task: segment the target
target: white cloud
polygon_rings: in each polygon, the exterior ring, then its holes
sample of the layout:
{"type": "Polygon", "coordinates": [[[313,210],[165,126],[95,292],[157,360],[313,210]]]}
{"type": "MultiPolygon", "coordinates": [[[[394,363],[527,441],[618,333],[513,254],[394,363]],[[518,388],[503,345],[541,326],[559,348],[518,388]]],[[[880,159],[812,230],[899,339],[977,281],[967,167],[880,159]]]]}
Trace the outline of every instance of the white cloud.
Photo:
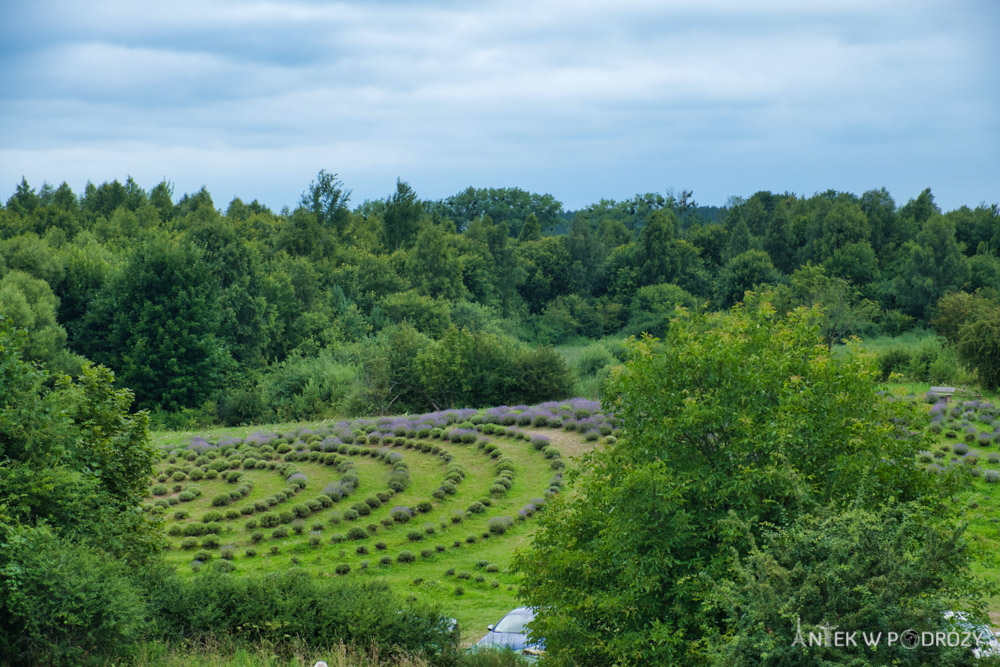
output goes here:
{"type": "Polygon", "coordinates": [[[775,189],[811,192],[851,181],[849,173],[870,172],[868,188],[899,181],[904,199],[930,184],[944,205],[1000,199],[995,178],[1000,163],[983,146],[1000,149],[996,113],[999,58],[982,57],[996,48],[982,25],[998,15],[994,5],[974,0],[953,3],[777,0],[754,4],[736,0],[679,1],[430,3],[390,2],[232,2],[183,0],[167,3],[46,1],[18,11],[18,32],[11,33],[0,74],[9,84],[0,94],[0,183],[15,184],[22,174],[58,182],[71,170],[96,180],[149,171],[181,182],[240,182],[241,196],[290,203],[320,167],[338,170],[357,194],[373,183],[369,196],[385,196],[396,176],[424,182],[427,196],[445,196],[453,184],[514,185],[549,191],[575,207],[600,198],[674,186],[710,192],[716,204],[765,180],[775,189]]]}

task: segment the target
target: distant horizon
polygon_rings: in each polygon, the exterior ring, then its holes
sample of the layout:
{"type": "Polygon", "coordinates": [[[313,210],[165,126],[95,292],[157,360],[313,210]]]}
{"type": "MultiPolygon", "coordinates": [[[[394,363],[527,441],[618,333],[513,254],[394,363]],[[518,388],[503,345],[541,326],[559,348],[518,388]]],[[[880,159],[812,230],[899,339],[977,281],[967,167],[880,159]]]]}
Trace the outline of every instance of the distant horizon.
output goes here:
{"type": "MultiPolygon", "coordinates": [[[[530,193],[551,195],[562,204],[562,213],[575,213],[603,200],[626,201],[636,196],[651,193],[678,196],[682,191],[691,189],[677,187],[654,191],[637,191],[625,196],[617,197],[598,195],[593,200],[577,206],[569,206],[555,193],[542,190],[531,190],[515,185],[469,185],[441,196],[426,196],[414,187],[421,201],[440,201],[461,193],[469,187],[487,189],[517,188],[530,193]]],[[[277,214],[285,207],[292,211],[298,206],[300,197],[310,184],[311,178],[289,202],[273,203],[251,194],[237,194],[221,200],[209,186],[204,186],[210,195],[216,208],[223,212],[236,197],[244,203],[248,204],[255,200],[277,214]]],[[[774,195],[791,194],[802,200],[831,190],[860,196],[866,191],[879,189],[883,186],[873,186],[860,191],[827,188],[808,193],[785,190],[767,190],[774,195]]],[[[171,179],[158,179],[155,183],[144,183],[133,177],[137,184],[147,192],[164,180],[173,186],[172,200],[176,204],[186,195],[192,195],[201,190],[202,186],[187,190],[181,191],[171,179]]],[[[396,190],[394,180],[384,194],[359,199],[350,184],[345,182],[344,187],[352,193],[347,207],[352,211],[366,201],[386,200],[396,190]]],[[[734,198],[748,199],[761,190],[748,193],[728,195],[722,202],[708,202],[699,200],[697,192],[693,192],[692,198],[695,206],[726,209],[734,198]]],[[[963,202],[953,206],[943,206],[933,186],[925,186],[930,187],[936,205],[945,213],[966,206],[972,210],[981,205],[989,206],[1000,205],[1000,200],[973,202],[963,202]]],[[[33,182],[25,177],[30,187],[38,192],[45,183],[57,189],[65,180],[78,198],[83,196],[87,182],[77,185],[65,179],[55,181],[33,182]]],[[[886,188],[898,208],[917,197],[925,188],[901,197],[886,188]]],[[[117,180],[124,185],[127,176],[90,182],[97,186],[117,180]]],[[[17,185],[21,182],[19,177],[17,184],[3,195],[0,205],[4,204],[14,193],[17,185]]],[[[412,184],[405,178],[400,179],[405,182],[412,184]]]]}

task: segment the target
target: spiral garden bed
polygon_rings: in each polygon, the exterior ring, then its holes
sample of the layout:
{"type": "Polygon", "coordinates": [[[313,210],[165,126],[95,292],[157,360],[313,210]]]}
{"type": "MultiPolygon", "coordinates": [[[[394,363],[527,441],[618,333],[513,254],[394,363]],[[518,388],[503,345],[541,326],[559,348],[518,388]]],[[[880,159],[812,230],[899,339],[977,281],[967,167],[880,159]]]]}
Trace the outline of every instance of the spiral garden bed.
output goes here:
{"type": "Polygon", "coordinates": [[[195,435],[160,434],[162,455],[151,481],[145,509],[163,520],[167,538],[166,559],[184,571],[268,572],[297,568],[320,577],[379,577],[414,595],[439,601],[446,612],[457,617],[470,636],[516,602],[517,577],[508,571],[512,553],[529,539],[536,518],[553,496],[564,491],[562,476],[576,456],[614,438],[618,422],[595,401],[575,399],[538,405],[446,411],[421,415],[354,420],[249,430],[226,429],[195,435]]]}

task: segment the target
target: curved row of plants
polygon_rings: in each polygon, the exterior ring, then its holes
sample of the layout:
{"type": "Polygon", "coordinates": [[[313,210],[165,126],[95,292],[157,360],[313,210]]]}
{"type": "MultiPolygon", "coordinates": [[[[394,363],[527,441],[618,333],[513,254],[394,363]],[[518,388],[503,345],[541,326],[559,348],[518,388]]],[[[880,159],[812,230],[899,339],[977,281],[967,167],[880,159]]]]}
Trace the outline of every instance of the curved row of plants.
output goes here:
{"type": "MultiPolygon", "coordinates": [[[[527,433],[523,428],[576,430],[585,442],[611,438],[617,425],[612,415],[605,415],[596,402],[576,399],[533,406],[498,407],[485,410],[456,410],[413,416],[329,423],[282,433],[257,432],[245,438],[193,439],[183,448],[165,451],[151,490],[150,512],[165,515],[171,550],[190,553],[195,570],[211,559],[219,569],[231,569],[233,561],[278,555],[285,548],[300,554],[332,546],[346,557],[346,545],[354,546],[354,569],[410,562],[501,535],[545,506],[545,497],[560,490],[565,460],[545,435],[527,433]],[[515,483],[517,465],[505,452],[528,451],[538,465],[547,464],[554,473],[547,486],[516,511],[492,512],[515,483]],[[410,456],[435,458],[442,468],[440,482],[426,497],[393,504],[410,486],[410,456]],[[468,471],[455,457],[468,461],[476,455],[492,462],[493,479],[486,487],[461,490],[468,471]],[[374,491],[372,478],[365,485],[358,469],[378,463],[387,468],[378,481],[385,486],[374,491]],[[234,487],[204,499],[197,484],[182,484],[190,480],[217,485],[223,480],[234,487]],[[270,486],[281,486],[264,495],[262,471],[272,472],[270,486]],[[366,497],[341,510],[362,485],[366,497]],[[446,506],[464,499],[472,502],[445,515],[446,506]],[[311,497],[307,489],[326,483],[323,492],[311,497]],[[420,550],[429,540],[448,540],[420,550]],[[335,471],[341,477],[328,481],[327,471],[335,471]],[[455,534],[465,526],[472,531],[465,536],[455,534]]],[[[353,565],[342,561],[333,570],[341,575],[351,571],[353,565]]]]}

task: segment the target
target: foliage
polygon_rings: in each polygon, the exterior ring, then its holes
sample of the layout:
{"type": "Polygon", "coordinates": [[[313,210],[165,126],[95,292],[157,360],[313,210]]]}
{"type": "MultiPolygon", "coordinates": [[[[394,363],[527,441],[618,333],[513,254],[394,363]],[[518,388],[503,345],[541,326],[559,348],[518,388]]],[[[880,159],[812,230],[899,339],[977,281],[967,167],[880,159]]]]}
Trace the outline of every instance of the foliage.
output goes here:
{"type": "Polygon", "coordinates": [[[730,629],[729,637],[717,630],[708,634],[708,664],[723,666],[845,664],[868,665],[968,665],[972,659],[970,648],[943,645],[912,650],[899,644],[890,647],[885,634],[877,650],[869,649],[861,638],[856,647],[818,646],[793,646],[798,633],[822,633],[821,626],[835,625],[843,630],[874,634],[884,629],[936,632],[945,628],[943,613],[960,602],[946,597],[961,586],[968,556],[961,544],[962,533],[940,523],[934,511],[913,504],[889,505],[868,510],[852,509],[842,512],[828,507],[816,515],[806,515],[787,529],[765,533],[745,557],[734,559],[731,579],[706,582],[708,605],[725,620],[719,627],[730,629]]]}
{"type": "MultiPolygon", "coordinates": [[[[452,327],[499,336],[511,357],[526,345],[575,343],[578,339],[663,332],[676,304],[727,309],[757,286],[790,287],[774,299],[780,309],[823,303],[828,342],[854,334],[893,333],[927,325],[936,301],[955,290],[1000,290],[998,207],[984,204],[941,213],[928,189],[899,208],[883,188],[860,195],[829,190],[809,197],[763,192],[716,207],[698,206],[690,191],[641,194],[619,201],[605,199],[571,213],[550,195],[509,188],[470,188],[438,201],[425,201],[401,178],[389,196],[350,207],[351,192],[333,171],[321,170],[292,207],[275,212],[257,202],[234,199],[221,210],[206,189],[176,197],[166,180],[145,191],[131,178],[90,185],[78,195],[66,183],[35,188],[21,178],[0,214],[0,309],[31,333],[27,354],[53,371],[78,374],[87,358],[110,367],[160,425],[179,428],[221,421],[231,424],[386,410],[390,404],[426,407],[427,396],[384,391],[370,355],[383,344],[382,332],[405,322],[431,341],[439,342],[452,327]],[[314,386],[297,385],[310,361],[333,371],[334,381],[313,373],[314,386]]],[[[497,395],[494,385],[461,391],[468,396],[497,395]]],[[[596,391],[601,379],[589,378],[586,390],[596,391]]],[[[470,382],[498,380],[486,372],[470,382]]],[[[515,385],[519,378],[507,376],[499,384],[515,385]]]]}
{"type": "MultiPolygon", "coordinates": [[[[926,443],[900,427],[922,418],[919,406],[880,398],[871,359],[850,351],[834,358],[820,340],[816,309],[799,309],[780,316],[766,300],[756,297],[726,314],[682,314],[672,322],[662,341],[646,338],[632,343],[630,360],[607,388],[623,426],[617,441],[590,457],[570,500],[560,494],[544,516],[532,548],[515,559],[524,576],[523,599],[540,610],[533,627],[554,659],[579,664],[700,664],[728,643],[748,641],[752,631],[721,612],[715,595],[734,579],[734,567],[758,548],[769,554],[765,536],[809,525],[810,516],[851,524],[844,512],[875,513],[894,505],[903,513],[921,513],[921,525],[944,536],[951,530],[947,505],[940,502],[951,478],[928,474],[917,462],[917,453],[926,443]]],[[[902,606],[921,596],[923,608],[944,609],[945,598],[969,594],[968,562],[959,539],[936,550],[914,550],[912,541],[895,546],[914,557],[943,559],[950,564],[948,578],[928,578],[896,593],[902,606]]],[[[833,609],[849,589],[833,581],[815,593],[815,610],[833,609]]],[[[917,561],[911,567],[942,574],[939,565],[917,561]]],[[[782,613],[803,613],[808,610],[786,606],[782,613]]],[[[859,583],[870,575],[858,571],[859,583]]]]}

